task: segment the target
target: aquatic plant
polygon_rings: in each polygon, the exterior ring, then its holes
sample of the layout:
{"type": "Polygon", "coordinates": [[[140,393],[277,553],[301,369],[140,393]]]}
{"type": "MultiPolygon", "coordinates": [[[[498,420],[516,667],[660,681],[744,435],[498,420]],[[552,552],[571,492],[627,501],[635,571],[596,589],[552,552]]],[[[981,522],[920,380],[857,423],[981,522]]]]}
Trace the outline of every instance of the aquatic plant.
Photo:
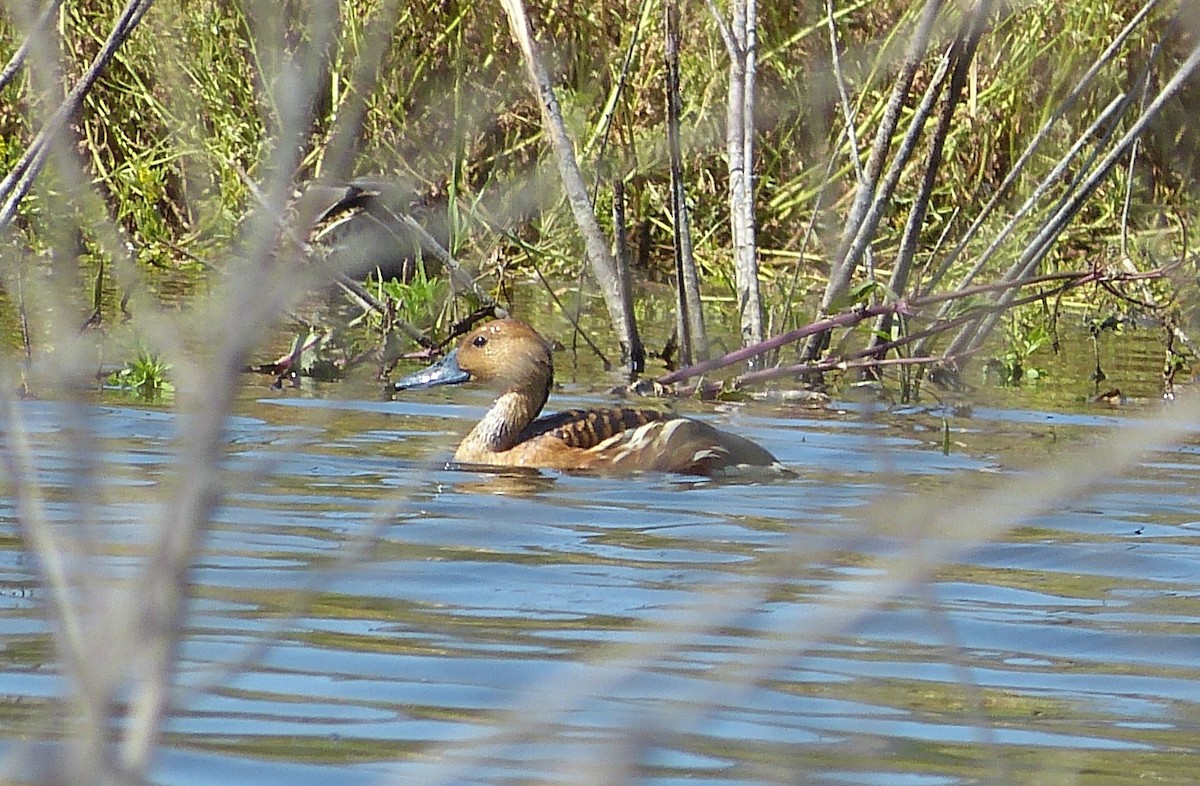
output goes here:
{"type": "Polygon", "coordinates": [[[144,399],[154,401],[170,397],[174,391],[174,386],[169,380],[171,365],[163,361],[161,357],[143,348],[136,357],[126,362],[122,368],[111,373],[106,380],[109,385],[134,394],[144,399]]]}
{"type": "Polygon", "coordinates": [[[442,306],[445,302],[450,288],[445,277],[430,277],[426,275],[424,265],[418,265],[414,275],[409,281],[400,281],[395,279],[381,280],[376,282],[380,299],[390,304],[398,318],[417,324],[429,324],[435,321],[442,306]]]}

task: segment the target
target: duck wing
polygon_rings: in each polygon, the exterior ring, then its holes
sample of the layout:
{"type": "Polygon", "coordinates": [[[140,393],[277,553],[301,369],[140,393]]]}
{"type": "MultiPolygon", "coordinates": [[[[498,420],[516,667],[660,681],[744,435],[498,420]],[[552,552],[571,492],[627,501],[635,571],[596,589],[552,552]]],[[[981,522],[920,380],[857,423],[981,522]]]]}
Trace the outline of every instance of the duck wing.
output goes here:
{"type": "Polygon", "coordinates": [[[774,456],[752,441],[718,429],[704,422],[646,409],[621,408],[597,410],[572,410],[541,418],[529,425],[521,435],[520,444],[536,451],[536,461],[544,466],[619,472],[657,471],[709,476],[720,475],[744,467],[780,467],[774,456]]]}
{"type": "Polygon", "coordinates": [[[750,440],[716,428],[704,422],[681,417],[659,420],[614,436],[595,448],[595,452],[606,456],[602,463],[618,469],[668,472],[707,476],[723,475],[752,467],[783,469],[771,453],[750,440]]]}
{"type": "Polygon", "coordinates": [[[590,410],[569,410],[537,419],[525,428],[518,439],[518,443],[542,440],[552,440],[562,447],[583,450],[592,450],[606,441],[650,424],[667,420],[669,416],[656,410],[628,408],[590,410]]]}

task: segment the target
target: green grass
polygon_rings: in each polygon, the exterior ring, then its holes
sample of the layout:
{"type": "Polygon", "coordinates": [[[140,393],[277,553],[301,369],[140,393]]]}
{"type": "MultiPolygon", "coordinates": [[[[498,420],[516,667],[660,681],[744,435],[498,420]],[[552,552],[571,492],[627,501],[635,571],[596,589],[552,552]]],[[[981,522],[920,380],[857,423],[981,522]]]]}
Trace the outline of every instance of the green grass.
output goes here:
{"type": "Polygon", "coordinates": [[[418,264],[413,278],[407,282],[402,282],[392,279],[376,283],[380,299],[390,302],[397,317],[411,323],[420,325],[429,324],[435,321],[449,294],[449,285],[446,279],[441,277],[426,277],[424,264],[418,264]]]}

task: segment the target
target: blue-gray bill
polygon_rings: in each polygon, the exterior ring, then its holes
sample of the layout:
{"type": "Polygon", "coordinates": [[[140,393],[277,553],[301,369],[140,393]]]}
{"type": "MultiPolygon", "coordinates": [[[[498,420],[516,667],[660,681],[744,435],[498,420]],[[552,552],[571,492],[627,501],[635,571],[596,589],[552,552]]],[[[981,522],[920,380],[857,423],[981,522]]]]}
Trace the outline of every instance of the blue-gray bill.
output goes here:
{"type": "Polygon", "coordinates": [[[470,379],[470,375],[459,367],[457,358],[458,352],[457,348],[450,352],[440,360],[426,368],[408,375],[394,382],[394,390],[398,391],[411,389],[426,388],[441,385],[465,383],[470,379]]]}

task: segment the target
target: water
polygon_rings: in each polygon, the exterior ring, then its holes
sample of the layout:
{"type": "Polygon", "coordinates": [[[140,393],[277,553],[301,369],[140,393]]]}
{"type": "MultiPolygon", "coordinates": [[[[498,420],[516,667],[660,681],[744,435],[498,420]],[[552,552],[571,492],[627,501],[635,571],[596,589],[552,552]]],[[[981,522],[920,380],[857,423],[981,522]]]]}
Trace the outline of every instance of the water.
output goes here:
{"type": "MultiPolygon", "coordinates": [[[[1192,783],[1200,701],[1200,454],[1193,439],[995,539],[960,551],[927,581],[833,615],[829,600],[879,578],[879,563],[919,541],[913,534],[866,522],[892,505],[994,485],[1049,460],[1088,454],[1113,425],[1143,415],[1080,406],[1067,413],[978,406],[967,416],[949,416],[952,451],[944,455],[942,411],[919,408],[879,411],[860,403],[814,411],[762,404],[706,413],[717,424],[758,440],[799,473],[794,480],[744,486],[677,477],[509,476],[447,469],[454,443],[488,403],[484,391],[432,391],[393,402],[333,386],[303,393],[251,387],[230,426],[229,494],[191,575],[194,595],[179,681],[184,688],[154,778],[165,784],[590,783],[710,784],[807,783],[933,786],[976,783],[1192,783]]],[[[171,471],[172,414],[108,402],[82,416],[53,403],[23,403],[51,519],[72,525],[86,515],[98,570],[126,573],[147,533],[140,527],[171,471]],[[82,447],[101,460],[83,508],[71,500],[82,447]],[[74,420],[84,424],[93,442],[63,439],[74,420]]],[[[0,503],[0,727],[14,757],[32,758],[55,738],[44,719],[61,691],[39,589],[20,546],[12,503],[0,503]]],[[[570,384],[557,407],[604,400],[570,384]]]]}

